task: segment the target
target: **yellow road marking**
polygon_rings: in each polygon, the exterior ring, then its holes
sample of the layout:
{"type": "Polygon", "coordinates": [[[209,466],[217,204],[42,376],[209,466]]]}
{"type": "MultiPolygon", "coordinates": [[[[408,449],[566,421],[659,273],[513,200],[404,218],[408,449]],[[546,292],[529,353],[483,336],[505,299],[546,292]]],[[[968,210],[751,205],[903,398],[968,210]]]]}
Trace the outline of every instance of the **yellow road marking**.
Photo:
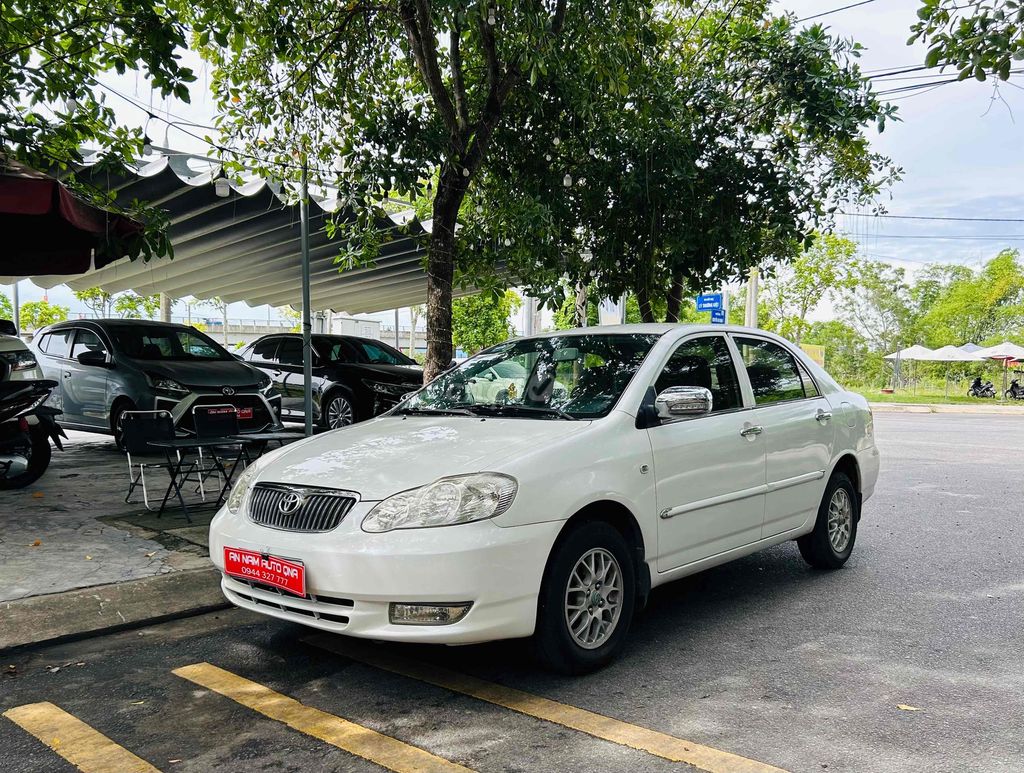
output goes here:
{"type": "Polygon", "coordinates": [[[16,707],[4,712],[5,716],[31,734],[84,773],[160,773],[157,768],[117,744],[85,723],[48,701],[16,707]]]}
{"type": "Polygon", "coordinates": [[[207,663],[199,663],[175,669],[173,673],[233,700],[278,722],[398,773],[448,773],[471,770],[421,749],[323,711],[305,705],[294,699],[276,692],[264,686],[207,663]]]}
{"type": "Polygon", "coordinates": [[[351,639],[341,641],[339,637],[317,634],[304,639],[307,643],[378,668],[428,683],[585,733],[600,739],[639,750],[676,762],[683,762],[709,773],[787,773],[777,767],[598,714],[431,664],[416,662],[351,639]]]}

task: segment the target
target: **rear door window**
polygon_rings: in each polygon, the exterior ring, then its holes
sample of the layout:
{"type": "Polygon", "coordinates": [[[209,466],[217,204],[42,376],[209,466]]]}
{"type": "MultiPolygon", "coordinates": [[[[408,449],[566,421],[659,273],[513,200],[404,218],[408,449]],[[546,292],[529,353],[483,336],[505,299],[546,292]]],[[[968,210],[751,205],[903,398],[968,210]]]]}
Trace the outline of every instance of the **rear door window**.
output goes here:
{"type": "Polygon", "coordinates": [[[757,405],[769,404],[804,398],[808,396],[794,356],[783,347],[771,341],[737,336],[734,340],[739,348],[745,365],[757,405]]]}
{"type": "Polygon", "coordinates": [[[61,357],[65,358],[69,356],[71,345],[75,330],[74,328],[68,328],[47,334],[43,343],[47,348],[39,347],[50,356],[61,357]]]}
{"type": "Polygon", "coordinates": [[[301,340],[296,338],[287,338],[282,341],[277,357],[281,364],[302,366],[303,362],[303,344],[301,340]]]}

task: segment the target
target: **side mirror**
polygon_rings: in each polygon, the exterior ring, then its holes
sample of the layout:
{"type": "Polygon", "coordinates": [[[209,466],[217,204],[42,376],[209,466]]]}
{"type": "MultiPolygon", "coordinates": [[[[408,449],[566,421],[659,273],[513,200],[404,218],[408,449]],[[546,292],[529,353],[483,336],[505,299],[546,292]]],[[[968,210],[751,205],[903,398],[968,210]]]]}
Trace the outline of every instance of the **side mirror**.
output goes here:
{"type": "Polygon", "coordinates": [[[92,366],[97,366],[104,367],[108,365],[107,354],[103,351],[87,351],[78,355],[76,359],[81,365],[92,366]]]}
{"type": "Polygon", "coordinates": [[[0,334],[12,336],[17,336],[18,334],[17,327],[13,321],[4,319],[0,319],[0,334]]]}
{"type": "Polygon", "coordinates": [[[706,415],[712,411],[713,400],[711,392],[704,387],[690,386],[674,386],[666,389],[656,396],[655,409],[658,419],[663,423],[672,423],[696,416],[706,415]]]}

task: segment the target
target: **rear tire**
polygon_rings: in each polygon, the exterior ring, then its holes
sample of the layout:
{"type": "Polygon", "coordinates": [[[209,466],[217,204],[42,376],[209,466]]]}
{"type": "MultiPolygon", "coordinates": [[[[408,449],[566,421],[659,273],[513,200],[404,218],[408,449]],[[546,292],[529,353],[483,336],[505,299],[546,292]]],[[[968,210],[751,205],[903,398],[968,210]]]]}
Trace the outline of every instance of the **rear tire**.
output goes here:
{"type": "Polygon", "coordinates": [[[833,570],[842,567],[850,557],[855,543],[859,518],[859,497],[850,479],[845,473],[835,472],[830,479],[822,499],[813,531],[797,539],[799,550],[808,564],[819,569],[833,570]]]}
{"type": "Polygon", "coordinates": [[[7,490],[27,487],[36,481],[44,474],[50,463],[52,455],[49,437],[41,425],[33,425],[30,429],[31,449],[27,471],[13,478],[0,478],[0,490],[7,490]]]}
{"type": "Polygon", "coordinates": [[[589,521],[575,528],[558,543],[549,558],[539,598],[537,623],[534,639],[535,652],[544,667],[563,674],[582,674],[602,667],[616,657],[624,645],[634,613],[636,598],[636,574],[628,543],[617,530],[605,522],[589,521]]]}

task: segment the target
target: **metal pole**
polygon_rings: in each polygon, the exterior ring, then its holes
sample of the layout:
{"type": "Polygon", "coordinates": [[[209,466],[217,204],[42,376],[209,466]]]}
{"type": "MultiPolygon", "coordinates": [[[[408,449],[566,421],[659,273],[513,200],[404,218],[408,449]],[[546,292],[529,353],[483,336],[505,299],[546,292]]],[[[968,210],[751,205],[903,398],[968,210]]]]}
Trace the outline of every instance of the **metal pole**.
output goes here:
{"type": "Polygon", "coordinates": [[[302,318],[303,352],[304,399],[305,434],[310,437],[313,433],[312,392],[312,362],[310,306],[311,302],[310,285],[309,224],[308,189],[308,167],[304,158],[301,177],[300,202],[300,226],[302,277],[302,318]]]}
{"type": "Polygon", "coordinates": [[[13,322],[19,333],[21,333],[20,316],[19,289],[19,280],[16,279],[12,287],[12,302],[13,322]]]}
{"type": "Polygon", "coordinates": [[[399,309],[395,307],[394,314],[394,342],[395,348],[399,350],[401,349],[399,341],[399,309]]]}

